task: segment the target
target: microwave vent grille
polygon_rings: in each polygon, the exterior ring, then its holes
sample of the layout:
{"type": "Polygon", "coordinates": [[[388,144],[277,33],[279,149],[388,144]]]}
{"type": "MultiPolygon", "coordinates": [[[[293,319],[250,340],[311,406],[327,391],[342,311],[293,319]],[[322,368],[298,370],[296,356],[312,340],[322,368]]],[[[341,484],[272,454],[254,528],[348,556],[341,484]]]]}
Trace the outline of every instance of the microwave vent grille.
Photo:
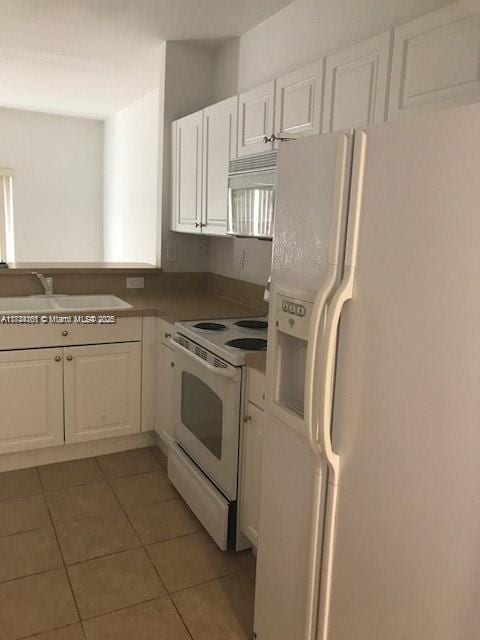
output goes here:
{"type": "Polygon", "coordinates": [[[276,169],[277,165],[277,151],[273,151],[271,152],[247,156],[230,161],[229,166],[229,175],[235,175],[263,171],[271,171],[276,169]]]}

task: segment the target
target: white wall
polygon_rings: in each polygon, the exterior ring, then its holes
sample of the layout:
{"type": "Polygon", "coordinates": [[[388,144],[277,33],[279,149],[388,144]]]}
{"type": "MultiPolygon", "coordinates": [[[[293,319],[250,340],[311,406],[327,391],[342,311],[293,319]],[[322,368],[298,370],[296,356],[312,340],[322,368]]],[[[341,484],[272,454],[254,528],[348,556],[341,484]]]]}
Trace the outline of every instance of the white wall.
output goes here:
{"type": "Polygon", "coordinates": [[[155,264],[157,249],[157,195],[159,119],[159,90],[155,89],[106,120],[104,138],[104,253],[106,261],[139,262],[155,264]]]}
{"type": "Polygon", "coordinates": [[[103,123],[95,120],[59,116],[2,108],[0,112],[0,166],[12,168],[14,172],[14,194],[15,260],[27,262],[76,261],[102,261],[103,254],[103,123]]]}

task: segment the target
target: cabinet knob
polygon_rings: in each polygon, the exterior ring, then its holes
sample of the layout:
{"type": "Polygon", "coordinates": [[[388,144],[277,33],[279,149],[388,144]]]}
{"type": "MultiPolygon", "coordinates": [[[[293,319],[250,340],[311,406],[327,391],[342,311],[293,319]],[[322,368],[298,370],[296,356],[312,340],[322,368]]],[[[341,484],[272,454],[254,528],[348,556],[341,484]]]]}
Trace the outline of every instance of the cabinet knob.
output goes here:
{"type": "Polygon", "coordinates": [[[56,362],[60,362],[61,360],[61,356],[57,355],[57,357],[56,355],[54,359],[55,361],[56,362]]]}
{"type": "Polygon", "coordinates": [[[62,332],[62,336],[66,337],[67,335],[68,337],[68,332],[67,330],[63,330],[62,332]]]}
{"type": "Polygon", "coordinates": [[[68,360],[66,361],[71,361],[73,360],[73,356],[72,355],[68,355],[66,359],[68,360]]]}
{"type": "Polygon", "coordinates": [[[243,418],[243,422],[246,423],[252,420],[252,417],[248,415],[245,415],[243,418]]]}
{"type": "Polygon", "coordinates": [[[195,223],[194,225],[196,229],[197,228],[200,227],[200,223],[196,222],[195,223]]]}
{"type": "Polygon", "coordinates": [[[170,362],[170,365],[173,369],[175,367],[175,363],[174,362],[170,362]]]}
{"type": "Polygon", "coordinates": [[[166,339],[171,338],[171,333],[166,332],[165,334],[164,332],[164,336],[166,339]]]}

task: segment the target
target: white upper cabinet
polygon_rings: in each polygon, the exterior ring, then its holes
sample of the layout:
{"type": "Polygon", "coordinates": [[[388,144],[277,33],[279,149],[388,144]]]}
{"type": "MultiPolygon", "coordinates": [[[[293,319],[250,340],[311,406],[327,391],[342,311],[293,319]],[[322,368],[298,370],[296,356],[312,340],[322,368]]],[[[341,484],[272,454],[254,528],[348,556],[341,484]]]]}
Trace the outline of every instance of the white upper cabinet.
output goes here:
{"type": "Polygon", "coordinates": [[[480,39],[480,14],[478,2],[468,1],[453,4],[399,27],[395,31],[390,99],[389,104],[389,120],[404,114],[430,111],[436,109],[460,106],[480,99],[480,66],[479,61],[480,39]]]}
{"type": "Polygon", "coordinates": [[[203,129],[203,112],[199,111],[173,122],[172,129],[172,227],[175,231],[196,232],[201,231],[202,209],[202,159],[203,129]]]}
{"type": "Polygon", "coordinates": [[[275,91],[275,80],[264,85],[243,93],[239,95],[238,112],[238,157],[242,156],[269,151],[273,150],[273,142],[265,142],[265,138],[271,138],[274,132],[274,113],[275,91]]]}
{"type": "Polygon", "coordinates": [[[336,54],[329,56],[326,61],[325,92],[323,127],[324,133],[379,123],[385,120],[387,104],[389,67],[392,33],[388,31],[336,54]]]}
{"type": "Polygon", "coordinates": [[[237,117],[238,97],[235,96],[207,108],[203,112],[203,196],[202,219],[202,232],[211,235],[225,235],[227,223],[228,193],[228,180],[229,160],[236,158],[237,128],[237,117]]]}
{"type": "Polygon", "coordinates": [[[280,137],[297,137],[321,133],[322,101],[324,73],[324,59],[283,76],[276,81],[275,109],[275,136],[280,137]]]}

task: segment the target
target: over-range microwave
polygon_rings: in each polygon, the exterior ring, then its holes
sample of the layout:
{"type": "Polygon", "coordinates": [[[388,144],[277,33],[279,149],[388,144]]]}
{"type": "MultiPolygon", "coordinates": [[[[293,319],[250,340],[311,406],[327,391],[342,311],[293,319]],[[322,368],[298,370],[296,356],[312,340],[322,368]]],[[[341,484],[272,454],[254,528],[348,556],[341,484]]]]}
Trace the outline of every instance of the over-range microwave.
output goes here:
{"type": "Polygon", "coordinates": [[[273,234],[277,158],[277,151],[268,153],[249,156],[231,161],[229,167],[229,188],[227,234],[239,237],[253,237],[263,239],[271,239],[273,234]]]}

